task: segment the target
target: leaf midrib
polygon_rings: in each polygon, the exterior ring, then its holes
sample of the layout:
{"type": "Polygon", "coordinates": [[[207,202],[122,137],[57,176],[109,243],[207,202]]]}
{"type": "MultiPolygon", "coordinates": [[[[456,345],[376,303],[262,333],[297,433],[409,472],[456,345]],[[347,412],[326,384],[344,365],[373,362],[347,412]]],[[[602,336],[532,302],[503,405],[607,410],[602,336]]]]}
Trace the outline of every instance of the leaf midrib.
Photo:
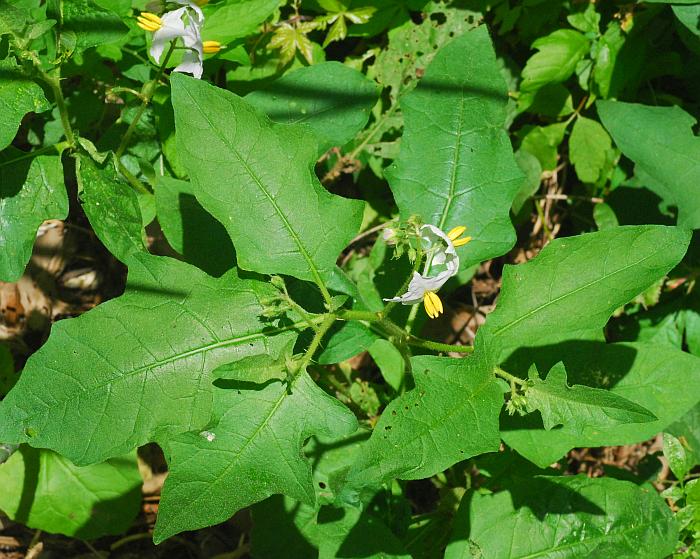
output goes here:
{"type": "MultiPolygon", "coordinates": [[[[284,327],[280,327],[271,332],[255,332],[234,338],[219,341],[194,348],[181,353],[175,354],[163,360],[155,360],[147,364],[132,370],[116,378],[112,378],[105,382],[90,386],[80,391],[82,393],[89,393],[100,390],[106,386],[115,384],[124,380],[155,369],[162,366],[202,353],[235,345],[259,338],[264,338],[303,327],[309,326],[304,320],[284,327]]],[[[72,394],[68,394],[67,398],[55,398],[52,402],[52,407],[58,404],[64,404],[73,399],[72,394]]],[[[30,420],[43,415],[44,411],[38,411],[33,414],[26,416],[23,421],[30,420]]]]}
{"type": "Polygon", "coordinates": [[[457,129],[455,137],[455,145],[454,149],[455,153],[452,165],[452,170],[450,180],[449,190],[447,198],[438,227],[443,229],[453,202],[455,197],[455,188],[457,171],[460,161],[460,147],[463,134],[462,130],[464,121],[464,102],[465,98],[463,87],[460,94],[460,100],[459,117],[457,129]]]}
{"type": "Polygon", "coordinates": [[[183,88],[192,102],[209,125],[211,129],[229,149],[235,156],[241,165],[256,184],[260,190],[266,197],[281,220],[298,248],[301,255],[306,261],[314,280],[319,286],[324,285],[319,271],[309,253],[289,221],[287,217],[278,205],[259,177],[242,157],[235,148],[214,124],[197,100],[187,88],[183,88]]]}

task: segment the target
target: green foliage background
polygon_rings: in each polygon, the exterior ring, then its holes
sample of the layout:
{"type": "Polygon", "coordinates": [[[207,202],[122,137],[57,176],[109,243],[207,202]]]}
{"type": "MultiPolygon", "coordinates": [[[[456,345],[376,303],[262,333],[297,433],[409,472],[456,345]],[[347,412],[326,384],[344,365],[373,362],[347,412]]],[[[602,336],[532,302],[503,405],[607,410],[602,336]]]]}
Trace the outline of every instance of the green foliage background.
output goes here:
{"type": "Polygon", "coordinates": [[[120,535],[117,548],[139,539],[151,529],[136,521],[147,445],[158,444],[168,468],[150,546],[141,553],[168,554],[181,533],[217,525],[244,511],[253,519],[227,557],[346,558],[700,557],[700,301],[698,297],[700,205],[700,4],[695,1],[625,3],[513,0],[215,0],[203,3],[202,38],[224,46],[204,56],[202,80],[175,71],[183,50],[174,48],[161,63],[148,54],[154,37],[135,23],[140,11],[163,13],[188,4],[131,0],[0,0],[0,282],[12,283],[32,275],[32,251],[44,220],[63,220],[90,233],[128,280],[113,279],[124,294],[54,324],[46,341],[29,356],[0,341],[0,509],[9,519],[33,529],[84,540],[120,535]],[[476,300],[478,279],[494,279],[487,314],[468,345],[449,343],[421,309],[385,302],[403,291],[424,254],[415,237],[416,222],[448,230],[463,225],[473,240],[459,249],[460,268],[440,292],[447,316],[476,300]],[[648,444],[654,437],[662,448],[641,466],[603,469],[601,478],[572,473],[571,449],[648,444]],[[389,225],[400,242],[395,249],[381,231],[389,225]],[[153,230],[163,233],[161,249],[153,241],[153,230]]]}

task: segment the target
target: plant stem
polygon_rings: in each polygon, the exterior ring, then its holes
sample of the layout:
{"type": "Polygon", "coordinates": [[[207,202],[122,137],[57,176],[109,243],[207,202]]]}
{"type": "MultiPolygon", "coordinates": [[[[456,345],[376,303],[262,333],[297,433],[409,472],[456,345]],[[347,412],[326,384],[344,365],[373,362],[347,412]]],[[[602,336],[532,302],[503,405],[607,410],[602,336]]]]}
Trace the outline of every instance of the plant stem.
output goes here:
{"type": "Polygon", "coordinates": [[[60,155],[66,148],[70,147],[67,141],[64,141],[29,152],[27,152],[13,159],[0,162],[0,167],[8,166],[25,159],[33,158],[38,156],[55,150],[60,155]]]}
{"type": "Polygon", "coordinates": [[[509,373],[497,366],[493,370],[494,374],[508,381],[511,385],[515,384],[521,386],[527,386],[527,381],[509,373]]]}
{"type": "Polygon", "coordinates": [[[409,345],[441,352],[450,352],[468,354],[474,352],[474,347],[472,346],[454,345],[431,341],[409,335],[406,343],[409,345]]]}
{"type": "Polygon", "coordinates": [[[319,347],[323,337],[333,324],[337,318],[335,314],[331,313],[325,315],[312,340],[300,364],[299,371],[305,371],[319,347]]]}
{"type": "Polygon", "coordinates": [[[142,103],[138,111],[132,120],[120,144],[115,153],[118,162],[124,153],[137,126],[142,116],[149,104],[155,92],[158,83],[172,54],[175,50],[176,42],[172,41],[163,61],[159,67],[154,79],[147,83],[143,92],[142,103]]]}

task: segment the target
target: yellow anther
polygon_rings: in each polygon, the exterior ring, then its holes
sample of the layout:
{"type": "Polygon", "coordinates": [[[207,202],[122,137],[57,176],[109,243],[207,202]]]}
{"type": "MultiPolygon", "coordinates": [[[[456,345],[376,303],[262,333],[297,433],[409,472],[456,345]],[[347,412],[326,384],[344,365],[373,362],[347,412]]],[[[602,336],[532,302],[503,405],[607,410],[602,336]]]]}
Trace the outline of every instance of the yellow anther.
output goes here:
{"type": "Polygon", "coordinates": [[[148,12],[142,12],[137,18],[137,25],[146,31],[153,32],[159,30],[162,26],[162,22],[160,17],[152,13],[148,12]]]}
{"type": "Polygon", "coordinates": [[[442,302],[435,292],[426,292],[423,301],[426,312],[430,318],[437,318],[443,311],[443,306],[442,302]]]}
{"type": "Polygon", "coordinates": [[[448,238],[453,241],[454,241],[459,237],[466,231],[466,227],[464,226],[457,226],[450,230],[447,234],[448,238]]]}
{"type": "Polygon", "coordinates": [[[447,234],[448,238],[452,241],[455,248],[462,246],[472,240],[472,237],[467,236],[469,237],[459,238],[466,230],[466,226],[457,226],[450,230],[447,234]]]}
{"type": "Polygon", "coordinates": [[[472,240],[472,236],[467,236],[453,241],[453,246],[456,248],[462,246],[466,244],[472,240]]]}
{"type": "Polygon", "coordinates": [[[202,45],[203,47],[203,52],[206,54],[213,54],[217,53],[221,50],[222,46],[219,41],[210,40],[208,41],[203,41],[202,45]]]}

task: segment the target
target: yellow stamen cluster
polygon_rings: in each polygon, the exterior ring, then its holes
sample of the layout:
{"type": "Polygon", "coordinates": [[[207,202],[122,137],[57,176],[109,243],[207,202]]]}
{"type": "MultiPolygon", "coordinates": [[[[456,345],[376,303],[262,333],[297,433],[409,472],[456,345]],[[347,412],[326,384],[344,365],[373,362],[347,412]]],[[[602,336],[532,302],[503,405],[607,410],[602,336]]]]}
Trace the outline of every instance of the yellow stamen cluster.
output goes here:
{"type": "Polygon", "coordinates": [[[209,40],[207,41],[203,41],[202,45],[203,47],[203,52],[206,54],[213,54],[217,53],[222,49],[222,45],[219,41],[209,40]]]}
{"type": "Polygon", "coordinates": [[[154,32],[158,30],[162,27],[162,22],[160,17],[152,13],[148,12],[142,12],[137,18],[137,25],[145,31],[154,32]]]}
{"type": "Polygon", "coordinates": [[[457,226],[449,231],[447,234],[448,237],[452,242],[455,248],[462,246],[466,244],[472,240],[471,236],[460,238],[462,234],[466,231],[466,226],[457,226]]]}
{"type": "Polygon", "coordinates": [[[443,313],[443,306],[442,302],[436,293],[432,292],[426,292],[424,295],[423,302],[426,312],[430,318],[436,318],[443,313]]]}

